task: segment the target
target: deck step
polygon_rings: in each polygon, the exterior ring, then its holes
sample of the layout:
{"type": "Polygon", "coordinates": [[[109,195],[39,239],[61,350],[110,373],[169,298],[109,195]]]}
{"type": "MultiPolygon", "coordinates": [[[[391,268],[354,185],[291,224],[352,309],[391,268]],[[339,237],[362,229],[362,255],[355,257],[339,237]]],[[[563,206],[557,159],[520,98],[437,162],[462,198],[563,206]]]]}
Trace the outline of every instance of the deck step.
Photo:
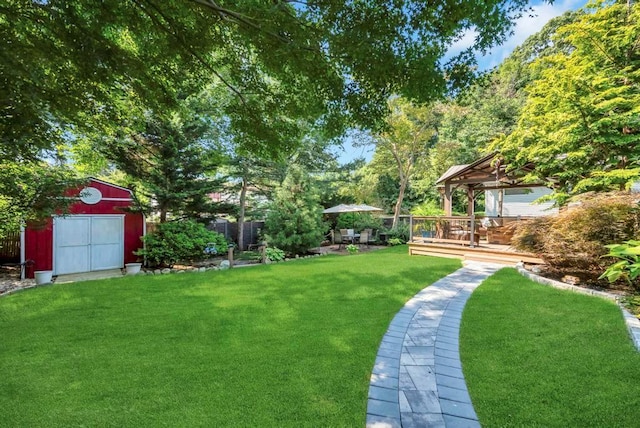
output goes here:
{"type": "Polygon", "coordinates": [[[417,243],[413,242],[409,244],[409,255],[424,255],[440,257],[455,258],[466,260],[481,261],[513,265],[521,261],[528,263],[539,264],[544,264],[544,261],[532,254],[489,248],[484,248],[442,244],[434,243],[417,243]]]}
{"type": "Polygon", "coordinates": [[[464,260],[469,261],[484,262],[501,264],[514,266],[514,265],[521,261],[521,258],[515,257],[506,257],[501,255],[497,255],[477,254],[466,253],[464,256],[464,260]]]}

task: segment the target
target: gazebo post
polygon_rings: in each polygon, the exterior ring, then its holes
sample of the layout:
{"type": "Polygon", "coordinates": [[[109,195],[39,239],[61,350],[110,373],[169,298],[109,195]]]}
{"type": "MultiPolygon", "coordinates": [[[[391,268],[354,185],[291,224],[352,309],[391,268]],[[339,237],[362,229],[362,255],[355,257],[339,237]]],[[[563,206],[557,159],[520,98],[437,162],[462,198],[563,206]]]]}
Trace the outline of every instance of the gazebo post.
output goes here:
{"type": "Polygon", "coordinates": [[[447,216],[451,216],[452,214],[452,197],[451,184],[449,181],[445,181],[444,186],[444,207],[445,215],[447,216]]]}
{"type": "Polygon", "coordinates": [[[472,216],[474,213],[474,191],[473,186],[469,185],[467,188],[467,196],[468,200],[467,213],[468,216],[472,216]]]}

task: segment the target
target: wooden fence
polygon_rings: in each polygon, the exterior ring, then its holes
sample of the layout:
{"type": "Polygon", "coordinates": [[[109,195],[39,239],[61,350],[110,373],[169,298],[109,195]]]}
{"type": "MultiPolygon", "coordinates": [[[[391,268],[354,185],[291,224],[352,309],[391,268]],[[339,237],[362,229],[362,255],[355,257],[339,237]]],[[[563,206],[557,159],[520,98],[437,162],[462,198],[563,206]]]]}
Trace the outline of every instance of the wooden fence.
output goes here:
{"type": "MultiPolygon", "coordinates": [[[[261,232],[264,227],[264,221],[244,222],[243,248],[248,249],[250,245],[258,244],[261,232]]],[[[224,235],[228,242],[237,242],[238,230],[238,223],[234,222],[218,222],[209,224],[208,228],[224,235]]]]}
{"type": "Polygon", "coordinates": [[[12,232],[0,239],[0,262],[14,262],[18,263],[20,260],[20,232],[12,232]]]}

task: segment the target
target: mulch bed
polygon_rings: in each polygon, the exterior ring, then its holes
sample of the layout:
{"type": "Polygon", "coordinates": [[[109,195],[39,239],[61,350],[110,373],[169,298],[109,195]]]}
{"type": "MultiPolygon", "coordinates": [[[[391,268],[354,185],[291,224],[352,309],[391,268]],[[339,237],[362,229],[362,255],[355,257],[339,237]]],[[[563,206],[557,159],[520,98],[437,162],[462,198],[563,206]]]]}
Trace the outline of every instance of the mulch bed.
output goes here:
{"type": "Polygon", "coordinates": [[[0,295],[6,294],[24,288],[35,286],[35,279],[30,279],[20,280],[20,275],[21,271],[20,266],[6,265],[0,265],[0,295]]]}

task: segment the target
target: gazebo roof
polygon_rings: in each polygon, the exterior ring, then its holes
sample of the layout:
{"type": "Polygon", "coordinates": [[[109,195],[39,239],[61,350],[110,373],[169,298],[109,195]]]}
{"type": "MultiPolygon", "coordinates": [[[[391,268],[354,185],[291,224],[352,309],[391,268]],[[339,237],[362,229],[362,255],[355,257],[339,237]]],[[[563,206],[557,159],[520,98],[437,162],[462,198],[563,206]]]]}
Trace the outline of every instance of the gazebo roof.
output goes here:
{"type": "Polygon", "coordinates": [[[544,186],[544,183],[523,183],[522,178],[525,174],[533,170],[534,165],[530,163],[518,169],[507,172],[506,169],[507,165],[498,157],[498,153],[494,152],[483,157],[469,164],[463,165],[455,165],[451,167],[437,180],[436,185],[442,187],[445,183],[459,187],[505,188],[520,187],[544,186]]]}

